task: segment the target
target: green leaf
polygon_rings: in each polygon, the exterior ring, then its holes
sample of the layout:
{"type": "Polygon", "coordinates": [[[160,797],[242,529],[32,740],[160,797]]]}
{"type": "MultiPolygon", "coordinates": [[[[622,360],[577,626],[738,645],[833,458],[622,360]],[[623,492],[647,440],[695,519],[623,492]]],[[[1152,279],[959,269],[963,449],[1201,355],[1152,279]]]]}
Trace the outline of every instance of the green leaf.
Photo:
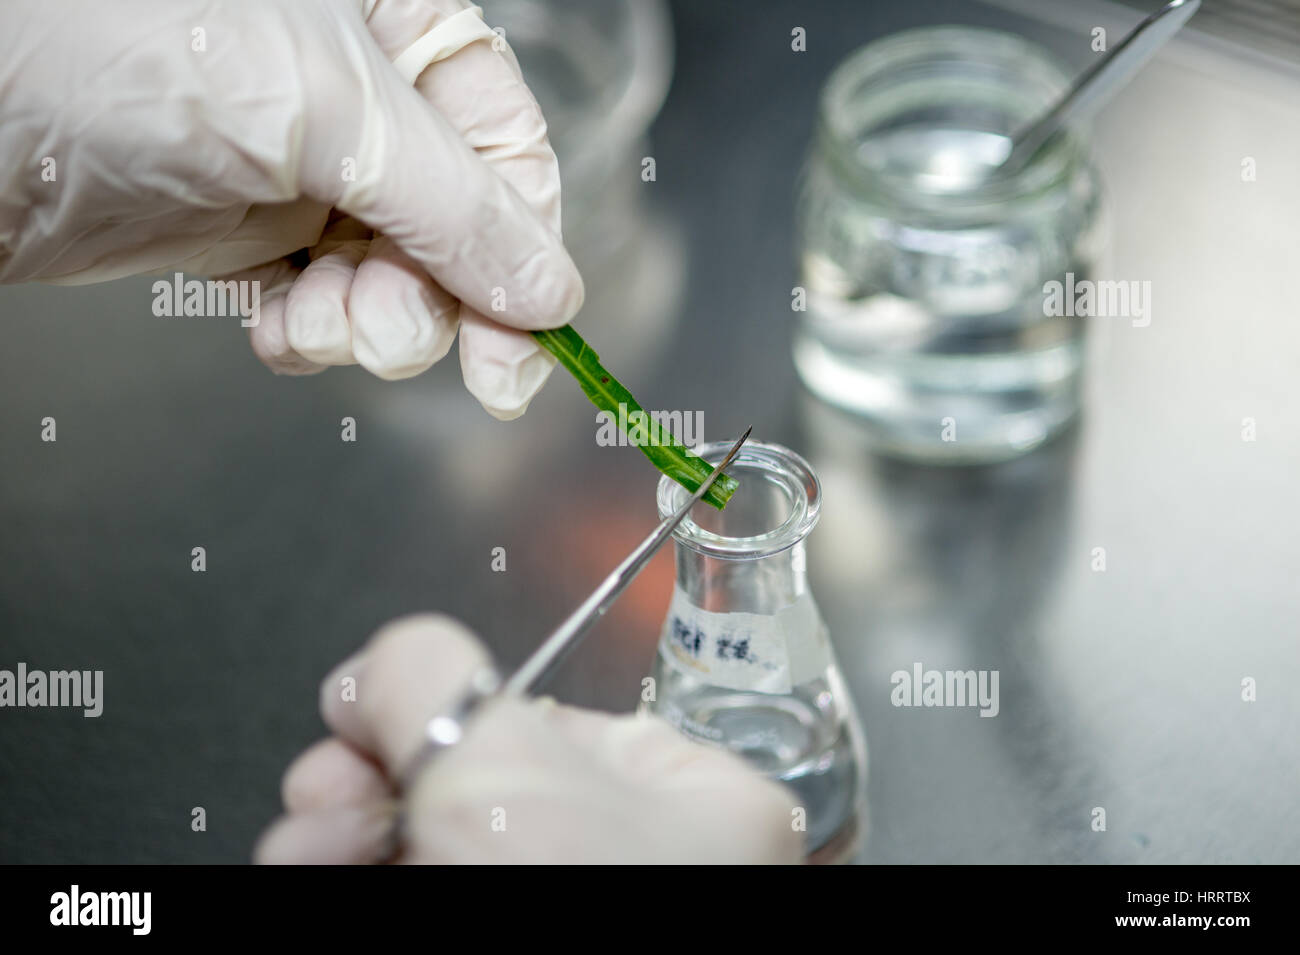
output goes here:
{"type": "MultiPolygon", "coordinates": [[[[659,470],[693,493],[714,470],[712,466],[691,452],[673,435],[643,410],[629,391],[600,364],[599,356],[569,324],[559,328],[532,332],[538,341],[571,373],[594,405],[612,417],[659,470]],[[620,416],[620,404],[625,410],[620,416]]],[[[719,476],[702,498],[721,511],[739,484],[729,474],[719,476]]]]}

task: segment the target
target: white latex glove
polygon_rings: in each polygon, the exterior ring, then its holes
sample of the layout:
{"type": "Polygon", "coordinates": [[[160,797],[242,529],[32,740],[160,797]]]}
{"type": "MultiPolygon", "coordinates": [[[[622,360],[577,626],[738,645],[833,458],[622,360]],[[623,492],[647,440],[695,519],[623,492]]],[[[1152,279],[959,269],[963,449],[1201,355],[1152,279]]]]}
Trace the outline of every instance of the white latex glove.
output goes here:
{"type": "MultiPolygon", "coordinates": [[[[607,715],[540,701],[497,701],[482,711],[461,743],[441,752],[413,783],[407,813],[407,837],[397,861],[426,863],[798,863],[802,857],[802,838],[792,825],[795,797],[730,754],[690,742],[657,719],[607,715]]],[[[395,804],[393,782],[418,751],[427,719],[450,704],[488,658],[476,639],[452,620],[429,616],[402,619],[383,628],[362,652],[335,669],[321,686],[321,707],[326,722],[337,735],[306,750],[287,771],[282,790],[288,814],[261,837],[256,860],[271,863],[367,863],[390,857],[395,804]],[[356,692],[346,699],[349,678],[356,692]]]]}
{"type": "Polygon", "coordinates": [[[468,389],[497,417],[520,415],[555,363],[522,329],[559,326],[571,318],[583,303],[582,282],[559,237],[559,176],[543,118],[507,47],[462,0],[45,0],[0,6],[0,282],[86,283],[163,269],[261,281],[261,320],[250,332],[255,353],[278,373],[302,374],[356,361],[384,379],[415,376],[445,354],[460,324],[462,365],[468,389]],[[303,270],[286,256],[307,247],[311,263],[303,270]]]}

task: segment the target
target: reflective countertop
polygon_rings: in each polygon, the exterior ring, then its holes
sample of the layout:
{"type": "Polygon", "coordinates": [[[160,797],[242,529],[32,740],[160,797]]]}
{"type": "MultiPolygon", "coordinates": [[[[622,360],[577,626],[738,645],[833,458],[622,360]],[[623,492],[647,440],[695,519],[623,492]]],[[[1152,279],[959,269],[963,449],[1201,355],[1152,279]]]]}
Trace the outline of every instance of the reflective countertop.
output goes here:
{"type": "MultiPolygon", "coordinates": [[[[808,140],[818,87],[840,57],[879,34],[920,23],[963,22],[1032,30],[1071,63],[1087,62],[1086,40],[957,0],[903,5],[678,3],[675,81],[651,136],[657,180],[639,183],[641,209],[618,256],[588,276],[589,304],[576,324],[647,408],[702,412],[707,439],[734,435],[745,426],[808,457],[824,483],[823,521],[809,539],[808,571],[868,737],[870,834],[860,857],[867,862],[1300,862],[1299,524],[1294,487],[1300,468],[1300,323],[1287,282],[1300,253],[1291,211],[1300,209],[1300,128],[1292,79],[1216,69],[1213,55],[1176,44],[1097,125],[1096,143],[1110,195],[1112,273],[1153,282],[1153,320],[1147,328],[1105,319],[1090,331],[1087,411],[1077,428],[1034,454],[994,468],[924,468],[872,457],[852,421],[802,393],[789,358],[793,183],[808,140]],[[927,668],[999,671],[1000,713],[892,706],[890,674],[918,663],[927,668]],[[792,27],[807,29],[807,53],[790,50],[792,27]],[[1257,160],[1258,179],[1241,181],[1244,156],[1257,160]],[[1094,808],[1106,809],[1106,831],[1093,831],[1094,808]],[[1243,679],[1255,680],[1257,699],[1242,700],[1243,679]]],[[[301,380],[267,374],[230,319],[154,319],[148,279],[92,288],[0,288],[0,667],[104,669],[106,705],[98,720],[65,710],[0,710],[0,862],[241,862],[278,807],[279,773],[324,730],[315,709],[319,679],[387,618],[419,610],[447,611],[471,624],[506,667],[518,662],[654,524],[656,473],[634,449],[598,446],[594,408],[560,372],[520,421],[496,423],[463,391],[454,354],[419,379],[385,384],[352,367],[301,380]],[[190,572],[192,547],[207,548],[207,573],[190,572]],[[39,440],[43,417],[57,418],[57,443],[39,440]],[[340,441],[342,417],[357,419],[357,442],[340,441]],[[206,808],[207,832],[190,831],[194,806],[206,808]],[[506,571],[492,570],[495,547],[505,547],[506,571]]],[[[648,669],[672,585],[672,555],[663,552],[569,661],[552,690],[572,703],[629,711],[648,669]]]]}

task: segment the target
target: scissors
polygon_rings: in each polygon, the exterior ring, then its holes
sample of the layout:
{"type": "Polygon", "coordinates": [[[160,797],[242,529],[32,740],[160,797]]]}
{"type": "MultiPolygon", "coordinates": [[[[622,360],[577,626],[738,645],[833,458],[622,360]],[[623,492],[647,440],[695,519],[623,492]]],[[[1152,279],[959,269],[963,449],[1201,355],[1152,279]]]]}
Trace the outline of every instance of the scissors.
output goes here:
{"type": "Polygon", "coordinates": [[[526,697],[536,692],[553,674],[565,658],[631,583],[690,511],[735,458],[752,431],[752,426],[746,430],[704,482],[676,512],[661,521],[657,528],[622,561],[569,617],[565,619],[511,676],[503,681],[494,668],[481,668],[471,679],[470,684],[451,706],[428,721],[425,728],[423,744],[402,775],[402,789],[407,792],[417,776],[438,754],[461,740],[475,715],[486,702],[499,697],[526,697]]]}

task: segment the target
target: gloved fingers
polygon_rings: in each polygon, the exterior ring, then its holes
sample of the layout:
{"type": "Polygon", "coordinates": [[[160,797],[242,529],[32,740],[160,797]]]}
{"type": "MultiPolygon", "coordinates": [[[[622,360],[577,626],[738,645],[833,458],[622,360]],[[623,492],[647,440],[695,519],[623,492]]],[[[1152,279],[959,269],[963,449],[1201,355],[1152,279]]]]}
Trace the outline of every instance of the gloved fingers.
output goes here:
{"type": "Polygon", "coordinates": [[[702,840],[694,847],[700,858],[728,859],[736,845],[745,845],[749,863],[798,863],[804,854],[801,832],[792,825],[797,800],[791,791],[758,773],[735,754],[687,739],[660,718],[637,715],[613,717],[572,707],[556,706],[549,713],[549,725],[583,748],[592,759],[638,789],[654,796],[654,804],[662,806],[668,799],[681,808],[700,838],[717,844],[713,851],[702,840]]]}
{"type": "MultiPolygon", "coordinates": [[[[462,34],[473,38],[455,51],[422,67],[418,49],[431,26],[445,24],[452,16],[464,21],[478,16],[464,0],[379,0],[367,23],[383,49],[400,63],[417,55],[409,69],[418,71],[415,89],[446,118],[462,137],[556,232],[560,232],[560,179],[557,161],[548,140],[546,123],[509,47],[501,37],[484,28],[462,34]]],[[[460,353],[465,385],[490,414],[502,421],[521,416],[554,369],[555,361],[532,337],[508,327],[508,302],[503,289],[488,315],[468,304],[462,306],[460,353]]]]}
{"type": "Polygon", "coordinates": [[[649,784],[651,788],[696,788],[702,779],[726,789],[728,783],[743,784],[746,779],[760,777],[742,760],[724,750],[692,742],[659,717],[640,715],[613,716],[572,706],[554,705],[548,710],[548,718],[555,729],[585,748],[624,779],[649,784]]]}
{"type": "Polygon", "coordinates": [[[556,359],[528,333],[498,323],[467,306],[461,305],[460,359],[463,377],[467,388],[489,413],[500,420],[511,420],[523,414],[556,365],[556,359]]]}
{"type": "Polygon", "coordinates": [[[292,255],[301,249],[311,247],[320,242],[330,220],[331,207],[325,204],[305,197],[292,202],[258,203],[251,206],[237,228],[200,253],[174,265],[175,270],[202,275],[220,274],[246,270],[292,255]]]}
{"type": "Polygon", "coordinates": [[[407,378],[423,372],[447,353],[456,335],[460,303],[443,289],[389,237],[379,236],[373,240],[352,281],[348,307],[352,330],[350,349],[362,366],[380,378],[391,380],[407,378]]]}
{"type": "Polygon", "coordinates": [[[328,103],[312,101],[302,153],[310,158],[303,171],[304,189],[387,235],[453,296],[485,312],[496,299],[508,303],[498,320],[520,328],[551,327],[565,323],[581,307],[582,281],[559,237],[500,176],[481,159],[449,123],[414,91],[372,43],[358,77],[361,89],[328,103]],[[339,162],[352,158],[349,175],[339,176],[339,162]]]}
{"type": "Polygon", "coordinates": [[[798,799],[792,790],[758,773],[735,753],[686,740],[672,728],[657,718],[628,719],[606,737],[606,759],[621,761],[625,771],[643,780],[652,792],[690,807],[702,858],[730,859],[739,864],[799,864],[804,858],[804,845],[798,799]],[[735,847],[744,846],[744,857],[735,858],[735,847]]]}
{"type": "Polygon", "coordinates": [[[373,231],[358,219],[335,210],[331,210],[326,224],[315,243],[305,247],[311,260],[321,257],[356,242],[367,242],[374,237],[373,231]]]}
{"type": "Polygon", "coordinates": [[[255,323],[249,329],[250,342],[255,355],[274,373],[284,375],[308,375],[318,373],[327,367],[302,356],[289,343],[285,321],[286,305],[289,292],[302,270],[285,258],[274,262],[230,275],[225,278],[259,283],[259,313],[255,323]]]}
{"type": "MultiPolygon", "coordinates": [[[[654,791],[662,798],[674,798],[678,804],[688,806],[697,835],[700,857],[735,864],[800,864],[805,856],[803,824],[810,807],[778,782],[762,777],[744,764],[725,766],[719,759],[704,758],[675,773],[664,776],[654,791]]],[[[713,752],[708,757],[720,757],[728,754],[713,752]]]]}
{"type": "Polygon", "coordinates": [[[527,86],[506,37],[488,29],[468,0],[378,0],[366,23],[382,49],[407,76],[414,74],[415,88],[488,163],[512,186],[555,232],[560,233],[560,181],[558,165],[547,135],[547,124],[531,90],[527,86]],[[449,35],[445,42],[436,42],[440,33],[449,35]]]}
{"type": "Polygon", "coordinates": [[[394,61],[411,47],[414,42],[445,22],[453,15],[472,6],[467,0],[363,0],[364,6],[362,11],[366,26],[379,48],[390,61],[394,61]]]}
{"type": "Polygon", "coordinates": [[[389,860],[395,847],[394,837],[397,806],[390,800],[366,805],[292,814],[280,818],[260,838],[254,852],[254,861],[259,864],[327,865],[332,864],[374,864],[389,860]]]}
{"type": "Polygon", "coordinates": [[[560,735],[580,749],[591,754],[601,755],[607,748],[612,733],[619,738],[621,743],[624,732],[620,727],[625,722],[644,722],[643,718],[636,716],[618,716],[608,713],[555,702],[552,698],[543,697],[533,701],[539,713],[544,715],[549,731],[560,735]]]}
{"type": "Polygon", "coordinates": [[[674,806],[690,829],[691,854],[695,860],[750,864],[799,864],[804,856],[803,836],[796,810],[798,801],[793,792],[770,778],[762,776],[736,754],[687,739],[661,719],[637,715],[613,719],[592,745],[597,758],[650,797],[652,806],[665,807],[674,806]]]}
{"type": "Polygon", "coordinates": [[[311,260],[288,292],[284,323],[287,342],[294,351],[308,360],[323,365],[346,365],[355,363],[352,347],[352,332],[347,305],[357,268],[370,245],[370,230],[353,217],[335,215],[327,226],[318,243],[309,250],[311,260]]]}
{"type": "Polygon", "coordinates": [[[282,800],[287,811],[297,813],[348,807],[362,806],[392,798],[393,793],[389,780],[375,763],[341,739],[334,737],[319,741],[299,755],[285,772],[281,786],[282,800]]]}
{"type": "Polygon", "coordinates": [[[475,673],[491,664],[485,648],[465,627],[448,617],[421,615],[399,619],[383,626],[359,653],[336,669],[321,686],[321,708],[324,721],[335,733],[355,747],[375,757],[391,778],[400,778],[421,746],[427,721],[453,705],[470,685],[475,673]]]}

